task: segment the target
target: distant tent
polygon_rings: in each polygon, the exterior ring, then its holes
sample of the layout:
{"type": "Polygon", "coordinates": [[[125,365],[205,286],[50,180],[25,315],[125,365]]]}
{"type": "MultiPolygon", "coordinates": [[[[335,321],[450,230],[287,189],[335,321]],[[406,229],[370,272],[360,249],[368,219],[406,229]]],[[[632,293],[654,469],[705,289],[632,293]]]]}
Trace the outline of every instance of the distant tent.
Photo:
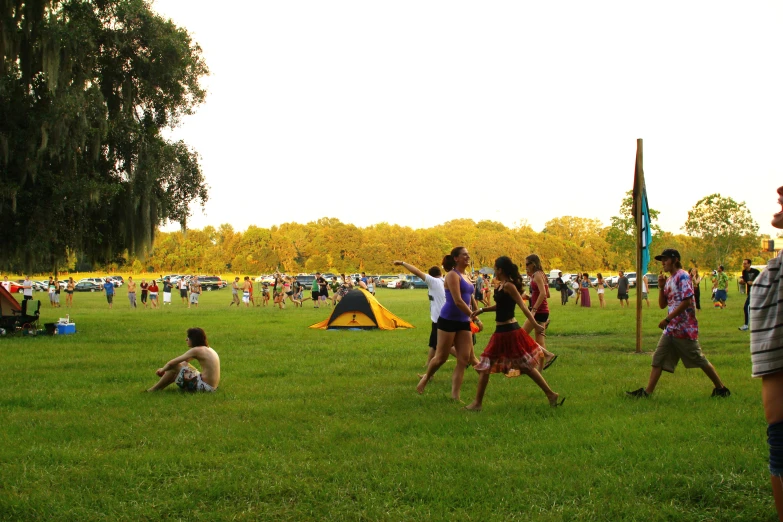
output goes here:
{"type": "Polygon", "coordinates": [[[363,289],[353,289],[348,292],[336,306],[328,319],[310,326],[315,329],[378,329],[389,330],[399,328],[414,328],[411,324],[397,317],[379,303],[373,295],[363,289]]]}
{"type": "Polygon", "coordinates": [[[0,286],[0,316],[11,316],[15,315],[17,316],[21,315],[22,311],[20,304],[18,302],[4,287],[0,286]]]}

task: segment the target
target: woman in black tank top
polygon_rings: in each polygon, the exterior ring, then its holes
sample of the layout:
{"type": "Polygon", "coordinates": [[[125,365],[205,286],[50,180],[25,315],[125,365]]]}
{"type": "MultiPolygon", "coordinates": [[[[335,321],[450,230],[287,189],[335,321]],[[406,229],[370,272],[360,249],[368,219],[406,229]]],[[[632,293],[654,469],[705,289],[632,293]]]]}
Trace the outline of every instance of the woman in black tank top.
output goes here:
{"type": "Polygon", "coordinates": [[[518,267],[505,255],[495,261],[495,275],[501,284],[495,291],[495,305],[475,311],[473,317],[492,311],[496,312],[496,329],[480,358],[480,363],[474,367],[479,374],[476,399],[464,409],[480,412],[485,391],[492,373],[507,373],[511,370],[516,370],[529,376],[545,393],[551,406],[560,406],[565,401],[550,388],[540,371],[544,358],[542,347],[521,328],[514,316],[514,309],[518,305],[538,333],[543,332],[545,326],[536,322],[532,313],[524,304],[520,293],[522,282],[518,267]]]}

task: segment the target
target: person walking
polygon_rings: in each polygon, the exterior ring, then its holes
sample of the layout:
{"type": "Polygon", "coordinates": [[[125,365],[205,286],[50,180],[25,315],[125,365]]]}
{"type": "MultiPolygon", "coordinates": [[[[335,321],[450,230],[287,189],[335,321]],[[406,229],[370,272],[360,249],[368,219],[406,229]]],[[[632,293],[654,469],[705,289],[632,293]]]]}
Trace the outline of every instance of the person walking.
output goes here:
{"type": "Polygon", "coordinates": [[[715,302],[718,303],[720,308],[722,309],[726,307],[728,280],[728,276],[725,274],[723,265],[720,265],[714,277],[714,284],[716,288],[715,295],[715,302]]]}
{"type": "MultiPolygon", "coordinates": [[[[761,379],[761,397],[765,418],[768,425],[766,429],[769,455],[768,466],[774,501],[779,519],[783,522],[783,346],[780,341],[783,336],[783,281],[781,274],[783,263],[783,251],[774,258],[769,260],[766,267],[753,281],[754,288],[750,297],[750,321],[754,326],[750,333],[750,345],[752,365],[752,377],[761,379]]],[[[772,216],[771,226],[783,230],[783,210],[772,216]]],[[[777,189],[778,202],[783,209],[783,185],[777,189]]]]}
{"type": "Polygon", "coordinates": [[[105,292],[106,298],[109,306],[109,310],[113,308],[113,298],[115,293],[115,289],[114,285],[111,280],[104,279],[104,282],[102,286],[102,291],[105,292]]]}
{"type": "Polygon", "coordinates": [[[607,285],[603,278],[602,273],[597,273],[596,282],[592,286],[596,288],[597,295],[599,300],[599,308],[605,308],[605,300],[604,296],[607,285]]]}
{"type": "Polygon", "coordinates": [[[423,393],[431,378],[448,359],[451,347],[454,346],[457,356],[457,361],[452,377],[451,399],[460,401],[460,392],[465,370],[473,355],[473,345],[470,318],[472,312],[470,304],[476,288],[468,281],[466,271],[470,264],[470,256],[466,248],[460,246],[455,248],[443,258],[442,265],[447,272],[444,284],[445,301],[437,321],[437,339],[436,352],[429,364],[416,389],[419,394],[423,393]]]}
{"type": "MultiPolygon", "coordinates": [[[[426,274],[416,267],[403,261],[396,260],[392,263],[396,266],[401,266],[420,278],[424,281],[428,289],[428,299],[430,303],[430,308],[431,328],[428,345],[429,348],[427,360],[424,366],[428,367],[436,352],[438,329],[437,323],[442,309],[446,301],[445,288],[441,268],[437,266],[432,266],[426,274]]],[[[456,351],[453,346],[449,349],[449,354],[457,357],[456,351]]],[[[478,359],[473,358],[472,364],[478,363],[478,359]]],[[[477,319],[477,325],[481,326],[481,321],[477,319]]],[[[420,378],[424,375],[419,375],[420,378]]]]}
{"type": "MultiPolygon", "coordinates": [[[[530,254],[525,259],[526,274],[530,277],[530,287],[531,291],[530,302],[530,310],[534,316],[535,321],[526,320],[522,326],[523,330],[529,335],[534,332],[536,323],[544,325],[546,331],[550,322],[550,311],[548,306],[549,288],[548,282],[543,270],[540,258],[535,254],[530,254]]],[[[546,347],[546,333],[535,331],[535,340],[541,347],[545,357],[543,368],[545,370],[554,363],[558,356],[548,351],[546,347]]]]}
{"type": "Polygon", "coordinates": [[[590,292],[589,292],[591,284],[588,273],[583,273],[580,285],[581,285],[580,291],[581,295],[582,307],[586,307],[591,308],[591,303],[590,292]]]}
{"type": "MultiPolygon", "coordinates": [[[[128,281],[127,287],[128,297],[130,308],[135,309],[137,308],[136,293],[136,284],[131,276],[129,276],[128,281]]],[[[113,285],[113,284],[110,280],[109,282],[113,285]]]]}
{"type": "Polygon", "coordinates": [[[240,305],[240,301],[238,293],[239,291],[239,282],[240,278],[235,276],[235,280],[231,283],[232,296],[232,300],[228,307],[230,307],[235,304],[238,308],[240,305]]]}
{"type": "Polygon", "coordinates": [[[629,281],[623,270],[618,272],[618,276],[617,287],[616,287],[618,299],[619,299],[621,304],[621,308],[625,307],[629,307],[629,281]]]}
{"type": "Polygon", "coordinates": [[[171,305],[172,284],[170,278],[166,277],[163,281],[163,301],[162,306],[165,306],[166,304],[171,305]]]}
{"type": "Polygon", "coordinates": [[[648,309],[650,306],[648,295],[649,289],[648,278],[646,274],[641,278],[641,287],[640,289],[642,293],[642,298],[646,303],[648,309]]]}
{"type": "Polygon", "coordinates": [[[561,305],[567,305],[569,293],[569,286],[563,278],[562,272],[558,272],[558,277],[556,280],[556,289],[558,289],[561,295],[561,305]]]}
{"type": "Polygon", "coordinates": [[[74,278],[70,276],[65,289],[66,295],[66,305],[68,308],[72,307],[73,297],[74,292],[75,288],[75,283],[74,278]]]}
{"type": "Polygon", "coordinates": [[[159,288],[157,284],[157,281],[153,279],[148,287],[150,304],[152,309],[158,308],[158,302],[159,288]]]}
{"type": "Polygon", "coordinates": [[[50,276],[47,286],[49,299],[50,299],[50,307],[55,308],[55,288],[58,282],[54,281],[52,276],[50,276]]]}
{"type": "Polygon", "coordinates": [[[479,374],[479,379],[475,400],[464,409],[478,411],[482,409],[483,399],[491,373],[507,373],[511,370],[528,375],[544,391],[551,407],[561,406],[566,398],[559,400],[559,395],[551,389],[539,370],[544,360],[544,354],[541,346],[532,339],[518,323],[514,316],[514,309],[518,305],[535,329],[536,333],[544,333],[545,326],[537,322],[533,314],[525,305],[521,295],[523,283],[518,267],[507,256],[501,256],[495,262],[495,276],[499,283],[494,293],[495,305],[480,309],[471,314],[474,318],[485,312],[496,311],[496,329],[481,356],[479,364],[474,367],[479,374]]]}
{"type": "Polygon", "coordinates": [[[139,285],[141,293],[141,302],[146,310],[147,304],[149,288],[149,285],[144,277],[139,285]]]}
{"type": "Polygon", "coordinates": [[[743,260],[742,268],[743,267],[742,275],[739,281],[739,285],[745,285],[746,300],[744,306],[744,324],[738,328],[741,331],[745,331],[749,330],[749,317],[751,293],[752,286],[754,282],[760,274],[759,269],[752,268],[751,264],[751,260],[747,258],[743,260]]]}
{"type": "MultiPolygon", "coordinates": [[[[243,294],[242,299],[246,307],[250,307],[250,305],[252,294],[252,286],[250,282],[250,277],[245,275],[244,279],[242,289],[243,294]]],[[[239,306],[239,303],[236,304],[239,306]]]]}
{"type": "Polygon", "coordinates": [[[654,392],[663,370],[673,374],[681,359],[686,368],[700,368],[710,379],[714,385],[712,397],[730,397],[730,391],[722,382],[714,367],[703,354],[698,339],[698,323],[693,305],[693,287],[689,276],[682,268],[679,251],[672,249],[666,249],[654,259],[662,262],[664,272],[672,275],[666,278],[663,274],[659,275],[658,284],[663,290],[659,292],[659,307],[668,311],[667,315],[658,325],[663,331],[652,360],[652,368],[646,388],[641,388],[625,393],[631,397],[642,398],[648,397],[654,392]]]}
{"type": "Polygon", "coordinates": [[[702,279],[697,268],[695,266],[689,270],[689,275],[691,279],[694,290],[694,294],[695,308],[697,313],[701,310],[700,301],[700,286],[702,279]]]}
{"type": "Polygon", "coordinates": [[[578,306],[580,301],[581,295],[581,289],[582,275],[578,273],[575,280],[572,284],[572,288],[575,292],[575,306],[578,306]]]}
{"type": "Polygon", "coordinates": [[[192,306],[198,307],[199,303],[199,298],[202,291],[201,285],[198,279],[195,275],[192,275],[189,283],[190,297],[188,306],[189,310],[192,306]]]}

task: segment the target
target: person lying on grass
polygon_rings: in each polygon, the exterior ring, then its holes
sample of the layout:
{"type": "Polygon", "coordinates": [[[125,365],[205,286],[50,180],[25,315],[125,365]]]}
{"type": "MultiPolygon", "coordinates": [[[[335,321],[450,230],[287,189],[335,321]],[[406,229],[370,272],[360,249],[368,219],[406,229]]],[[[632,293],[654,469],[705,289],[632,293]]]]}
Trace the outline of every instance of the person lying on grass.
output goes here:
{"type": "Polygon", "coordinates": [[[198,391],[213,392],[218,388],[220,377],[220,362],[218,354],[208,344],[206,334],[202,328],[192,328],[187,330],[187,343],[189,350],[182,355],[168,362],[164,367],[157,369],[156,373],[160,378],[157,384],[147,390],[148,392],[159,391],[175,382],[183,391],[194,392],[198,391]],[[201,373],[188,362],[194,359],[198,361],[202,369],[201,373]]]}

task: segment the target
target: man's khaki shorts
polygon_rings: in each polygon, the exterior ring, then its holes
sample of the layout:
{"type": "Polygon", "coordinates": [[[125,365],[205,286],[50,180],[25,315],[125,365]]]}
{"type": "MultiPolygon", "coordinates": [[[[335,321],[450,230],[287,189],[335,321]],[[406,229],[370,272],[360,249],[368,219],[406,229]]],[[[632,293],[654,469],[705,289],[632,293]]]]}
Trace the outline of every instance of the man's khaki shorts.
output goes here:
{"type": "Polygon", "coordinates": [[[685,338],[677,338],[663,334],[660,339],[653,357],[652,362],[652,367],[659,367],[668,372],[673,373],[681,358],[685,368],[703,368],[709,365],[709,362],[703,354],[698,341],[685,338]]]}

